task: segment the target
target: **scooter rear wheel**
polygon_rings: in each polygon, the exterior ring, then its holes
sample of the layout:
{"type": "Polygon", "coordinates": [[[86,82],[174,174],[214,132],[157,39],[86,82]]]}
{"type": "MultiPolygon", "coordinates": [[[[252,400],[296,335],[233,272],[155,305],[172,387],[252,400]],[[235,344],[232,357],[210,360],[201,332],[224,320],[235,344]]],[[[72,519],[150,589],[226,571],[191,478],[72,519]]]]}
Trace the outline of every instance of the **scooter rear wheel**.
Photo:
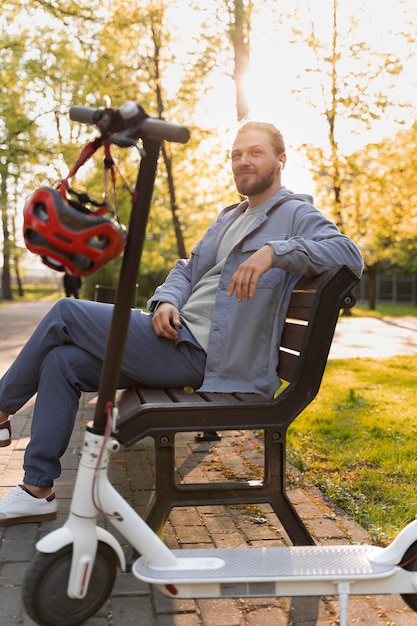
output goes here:
{"type": "MultiPolygon", "coordinates": [[[[410,546],[403,556],[402,563],[404,563],[403,568],[410,571],[417,571],[417,541],[410,546]]],[[[417,594],[401,594],[401,596],[404,601],[413,611],[417,612],[417,594]]]]}
{"type": "Polygon", "coordinates": [[[35,557],[25,575],[22,591],[24,606],[29,616],[34,622],[43,626],[78,626],[95,614],[109,597],[113,587],[117,571],[118,560],[114,550],[103,542],[99,542],[91,579],[86,597],[82,599],[72,599],[67,594],[67,589],[72,559],[72,543],[55,553],[38,553],[35,557]]]}

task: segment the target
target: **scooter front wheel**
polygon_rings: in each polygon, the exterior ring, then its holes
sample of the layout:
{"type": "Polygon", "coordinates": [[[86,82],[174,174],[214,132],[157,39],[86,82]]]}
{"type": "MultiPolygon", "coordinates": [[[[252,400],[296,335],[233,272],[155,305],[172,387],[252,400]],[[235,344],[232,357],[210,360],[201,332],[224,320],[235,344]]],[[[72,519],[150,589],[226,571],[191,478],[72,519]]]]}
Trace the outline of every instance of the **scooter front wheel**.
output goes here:
{"type": "Polygon", "coordinates": [[[118,563],[117,556],[112,548],[103,542],[99,542],[94,565],[87,594],[83,599],[72,599],[67,594],[67,590],[72,559],[72,544],[69,545],[54,553],[38,553],[35,557],[26,573],[23,583],[22,593],[24,606],[31,619],[42,626],[79,626],[96,613],[108,598],[112,590],[116,576],[118,563]]]}
{"type": "MultiPolygon", "coordinates": [[[[402,567],[407,570],[417,572],[417,541],[411,545],[405,553],[402,560],[402,567]]],[[[413,611],[417,612],[417,594],[401,594],[401,596],[404,601],[413,611]]]]}

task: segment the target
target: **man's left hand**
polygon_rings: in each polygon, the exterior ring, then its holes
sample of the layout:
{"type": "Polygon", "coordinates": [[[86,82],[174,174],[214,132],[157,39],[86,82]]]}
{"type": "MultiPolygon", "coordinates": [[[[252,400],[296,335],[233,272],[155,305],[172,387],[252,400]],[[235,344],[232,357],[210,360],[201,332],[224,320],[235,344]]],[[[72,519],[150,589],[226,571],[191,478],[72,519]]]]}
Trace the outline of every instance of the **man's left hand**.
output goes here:
{"type": "Polygon", "coordinates": [[[234,292],[239,303],[242,299],[249,300],[254,296],[259,278],[263,274],[272,267],[272,251],[270,246],[266,245],[257,251],[243,263],[241,264],[233,275],[230,282],[228,292],[228,296],[232,296],[234,292]]]}

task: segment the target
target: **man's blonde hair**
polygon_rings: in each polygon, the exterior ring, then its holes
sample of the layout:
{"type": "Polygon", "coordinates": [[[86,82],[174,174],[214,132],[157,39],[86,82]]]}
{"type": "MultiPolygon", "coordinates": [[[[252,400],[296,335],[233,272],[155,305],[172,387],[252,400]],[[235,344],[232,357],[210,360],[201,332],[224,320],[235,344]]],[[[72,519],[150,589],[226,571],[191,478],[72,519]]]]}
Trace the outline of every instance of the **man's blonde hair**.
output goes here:
{"type": "Polygon", "coordinates": [[[243,124],[239,129],[237,133],[237,137],[241,134],[251,131],[261,131],[267,134],[269,137],[274,150],[277,156],[279,156],[285,152],[285,144],[284,139],[280,131],[271,123],[254,121],[250,121],[243,124]]]}

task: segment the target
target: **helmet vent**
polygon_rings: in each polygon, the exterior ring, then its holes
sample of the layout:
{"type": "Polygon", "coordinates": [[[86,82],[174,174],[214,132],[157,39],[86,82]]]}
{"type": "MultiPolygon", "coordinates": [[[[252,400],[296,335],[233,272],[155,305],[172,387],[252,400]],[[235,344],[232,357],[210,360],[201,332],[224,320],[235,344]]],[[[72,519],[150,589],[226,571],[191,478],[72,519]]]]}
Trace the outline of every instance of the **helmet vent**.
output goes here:
{"type": "Polygon", "coordinates": [[[103,235],[100,235],[89,238],[88,243],[90,246],[99,250],[104,250],[110,243],[109,239],[105,236],[103,235]]]}
{"type": "Polygon", "coordinates": [[[33,214],[39,219],[44,222],[47,222],[49,219],[48,212],[47,212],[45,204],[42,202],[38,202],[34,204],[33,210],[33,214]]]}

